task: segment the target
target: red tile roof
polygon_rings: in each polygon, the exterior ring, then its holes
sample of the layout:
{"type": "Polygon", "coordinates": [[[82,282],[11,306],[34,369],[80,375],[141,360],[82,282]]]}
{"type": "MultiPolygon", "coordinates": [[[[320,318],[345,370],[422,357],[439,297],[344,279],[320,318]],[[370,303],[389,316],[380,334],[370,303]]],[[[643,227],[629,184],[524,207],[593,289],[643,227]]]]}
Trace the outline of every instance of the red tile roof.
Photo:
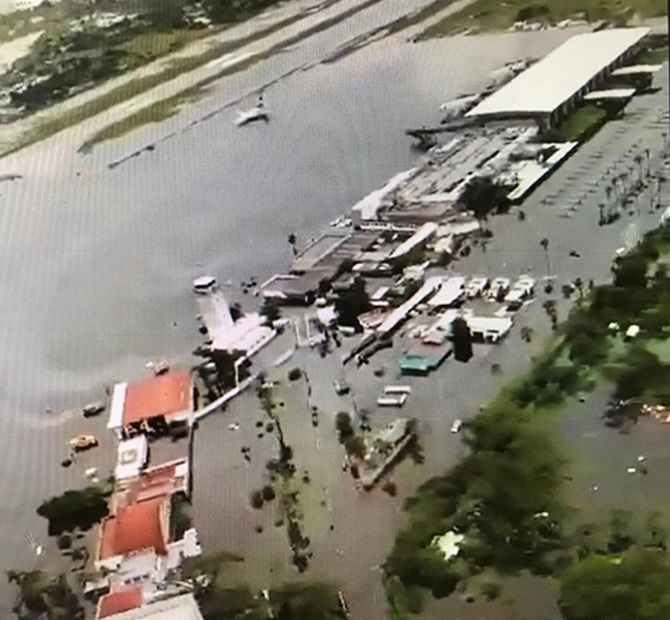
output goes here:
{"type": "Polygon", "coordinates": [[[101,537],[98,552],[98,559],[104,559],[120,555],[126,556],[144,550],[155,550],[156,554],[167,555],[167,524],[164,515],[165,506],[169,502],[169,498],[163,496],[156,498],[131,504],[120,508],[115,516],[109,517],[102,523],[101,537]]]}
{"type": "Polygon", "coordinates": [[[148,500],[160,496],[170,496],[178,492],[189,493],[188,464],[188,459],[180,459],[169,462],[154,466],[142,472],[139,477],[122,481],[117,485],[117,489],[113,499],[113,505],[117,507],[148,500]],[[178,476],[177,471],[181,466],[181,470],[178,476]]]}
{"type": "Polygon", "coordinates": [[[129,384],[126,391],[122,422],[124,426],[155,417],[163,416],[169,418],[171,414],[175,414],[193,409],[192,385],[190,371],[175,371],[168,374],[129,384]]]}
{"type": "Polygon", "coordinates": [[[142,605],[142,588],[135,586],[133,587],[125,588],[114,591],[102,597],[98,604],[96,619],[100,620],[107,617],[137,608],[142,605]]]}

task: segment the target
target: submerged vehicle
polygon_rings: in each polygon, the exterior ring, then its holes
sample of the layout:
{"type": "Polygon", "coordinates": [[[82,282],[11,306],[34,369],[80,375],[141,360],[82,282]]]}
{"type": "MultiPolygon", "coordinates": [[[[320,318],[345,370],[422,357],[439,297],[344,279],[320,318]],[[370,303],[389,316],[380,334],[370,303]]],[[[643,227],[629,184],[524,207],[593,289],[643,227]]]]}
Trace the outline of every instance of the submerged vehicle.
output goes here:
{"type": "Polygon", "coordinates": [[[263,120],[264,121],[269,121],[269,115],[265,107],[260,103],[258,105],[245,111],[239,111],[235,123],[239,127],[240,127],[252,122],[263,120]]]}
{"type": "Polygon", "coordinates": [[[84,417],[92,417],[97,415],[104,411],[105,407],[105,403],[101,401],[97,401],[85,405],[82,409],[82,413],[84,417]]]}
{"type": "Polygon", "coordinates": [[[69,444],[72,449],[77,452],[84,451],[98,446],[98,441],[95,436],[83,434],[69,440],[69,444]]]}
{"type": "Polygon", "coordinates": [[[489,281],[487,277],[481,276],[474,276],[470,281],[465,288],[465,295],[469,298],[473,298],[481,296],[489,285],[489,281]]]}

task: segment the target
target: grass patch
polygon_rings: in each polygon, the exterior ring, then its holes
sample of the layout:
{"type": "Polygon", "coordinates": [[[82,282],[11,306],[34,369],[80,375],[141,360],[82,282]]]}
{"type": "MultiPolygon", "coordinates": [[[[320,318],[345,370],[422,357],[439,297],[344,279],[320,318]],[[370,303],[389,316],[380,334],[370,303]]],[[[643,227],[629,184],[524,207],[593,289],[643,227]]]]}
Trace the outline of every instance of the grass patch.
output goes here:
{"type": "Polygon", "coordinates": [[[636,15],[643,17],[658,17],[667,15],[667,5],[665,0],[518,0],[512,0],[502,3],[497,0],[476,0],[472,4],[428,28],[420,37],[424,39],[451,35],[467,29],[482,31],[502,30],[510,27],[518,21],[538,22],[544,24],[555,24],[565,19],[574,18],[586,19],[590,22],[605,20],[623,24],[636,15]]]}
{"type": "Polygon", "coordinates": [[[138,34],[119,47],[133,56],[138,57],[144,63],[149,62],[178,50],[190,43],[212,35],[224,28],[219,26],[214,29],[180,29],[167,32],[147,32],[138,34]]]}
{"type": "MultiPolygon", "coordinates": [[[[197,56],[185,56],[176,60],[167,68],[160,73],[144,76],[126,83],[93,100],[65,112],[43,120],[0,153],[4,156],[12,153],[99,114],[111,107],[149,90],[250,43],[257,41],[302,19],[304,15],[300,14],[286,19],[252,35],[234,42],[217,45],[197,56]]],[[[362,4],[306,30],[271,48],[264,53],[248,59],[225,69],[195,85],[191,88],[202,88],[225,76],[245,70],[267,58],[281,49],[296,44],[304,38],[325,30],[365,9],[377,3],[381,0],[368,0],[362,4]]]]}
{"type": "Polygon", "coordinates": [[[571,113],[555,127],[549,130],[545,135],[545,140],[556,142],[583,141],[591,137],[600,129],[607,119],[607,112],[602,108],[593,104],[584,104],[571,113]]]}
{"type": "Polygon", "coordinates": [[[136,113],[110,125],[98,132],[83,144],[80,150],[86,152],[90,151],[93,147],[107,141],[119,138],[145,125],[160,122],[177,114],[184,105],[197,101],[210,90],[202,87],[195,87],[174,97],[160,101],[141,109],[136,113]]]}

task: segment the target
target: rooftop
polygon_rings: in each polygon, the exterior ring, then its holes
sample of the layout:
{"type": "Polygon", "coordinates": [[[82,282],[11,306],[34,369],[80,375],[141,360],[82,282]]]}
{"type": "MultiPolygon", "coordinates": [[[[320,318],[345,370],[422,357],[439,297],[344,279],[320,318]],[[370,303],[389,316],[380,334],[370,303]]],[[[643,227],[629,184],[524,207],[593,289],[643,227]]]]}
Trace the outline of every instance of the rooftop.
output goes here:
{"type": "Polygon", "coordinates": [[[142,551],[154,551],[158,554],[163,555],[167,554],[167,525],[166,520],[169,501],[165,496],[131,504],[120,508],[115,516],[107,517],[103,522],[101,529],[98,556],[99,560],[120,556],[126,556],[142,551]]]}
{"type": "Polygon", "coordinates": [[[637,65],[621,67],[617,69],[615,69],[612,73],[613,76],[621,76],[643,74],[653,74],[662,69],[662,65],[658,64],[654,65],[645,64],[647,65],[637,65]]]}
{"type": "Polygon", "coordinates": [[[115,480],[121,480],[139,475],[140,472],[146,463],[148,455],[148,441],[145,435],[139,435],[125,441],[120,442],[117,449],[117,465],[115,469],[115,480]]]}
{"type": "Polygon", "coordinates": [[[110,410],[110,418],[107,428],[117,428],[157,417],[167,417],[176,416],[193,410],[193,400],[191,376],[189,370],[171,372],[162,376],[154,377],[134,383],[122,383],[115,385],[110,410]]]}
{"type": "Polygon", "coordinates": [[[346,260],[354,260],[363,251],[368,249],[379,237],[378,233],[362,231],[351,231],[347,229],[330,229],[295,257],[291,265],[291,271],[298,273],[319,270],[328,270],[335,274],[346,260]]]}
{"type": "Polygon", "coordinates": [[[589,101],[594,101],[606,99],[628,99],[634,96],[636,91],[634,88],[612,88],[614,89],[596,90],[591,92],[584,96],[584,100],[589,101]]]}
{"type": "Polygon", "coordinates": [[[441,285],[437,293],[427,302],[430,307],[447,307],[453,304],[457,301],[464,295],[465,289],[466,278],[461,276],[454,276],[444,280],[441,285]]]}
{"type": "Polygon", "coordinates": [[[122,506],[157,498],[169,496],[180,492],[188,495],[189,489],[189,467],[187,459],[178,459],[146,469],[136,478],[117,481],[116,490],[114,501],[116,505],[122,506]]]}
{"type": "Polygon", "coordinates": [[[582,34],[574,36],[472,109],[465,117],[496,115],[508,113],[544,114],[551,113],[588,83],[596,75],[602,71],[649,33],[649,28],[621,28],[582,34]]]}
{"type": "Polygon", "coordinates": [[[100,598],[97,608],[96,620],[101,620],[108,617],[140,607],[142,604],[142,588],[137,586],[120,589],[109,593],[100,598]]]}
{"type": "Polygon", "coordinates": [[[117,614],[110,620],[204,620],[193,595],[189,593],[170,597],[147,604],[140,607],[128,610],[117,614]]]}

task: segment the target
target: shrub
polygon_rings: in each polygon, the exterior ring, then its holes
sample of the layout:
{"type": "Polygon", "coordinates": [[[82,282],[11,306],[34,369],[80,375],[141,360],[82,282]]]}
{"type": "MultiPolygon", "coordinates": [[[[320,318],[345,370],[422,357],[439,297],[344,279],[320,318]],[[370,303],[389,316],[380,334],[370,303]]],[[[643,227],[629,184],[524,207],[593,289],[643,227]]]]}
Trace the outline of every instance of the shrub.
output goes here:
{"type": "Polygon", "coordinates": [[[339,441],[343,443],[353,435],[353,430],[351,417],[349,413],[345,412],[337,412],[335,419],[335,427],[338,432],[339,436],[339,441]]]}
{"type": "Polygon", "coordinates": [[[269,502],[275,499],[276,495],[275,491],[271,485],[265,485],[262,489],[261,493],[263,501],[269,502]]]}
{"type": "Polygon", "coordinates": [[[47,519],[49,523],[48,528],[50,535],[58,535],[78,528],[86,530],[105,517],[108,513],[107,499],[109,495],[109,490],[95,485],[79,490],[70,490],[61,495],[42,502],[36,511],[39,516],[47,519]]]}
{"type": "Polygon", "coordinates": [[[550,10],[548,6],[543,4],[531,4],[523,7],[517,12],[515,21],[521,22],[522,21],[528,21],[535,20],[539,18],[545,18],[549,16],[550,10]]]}
{"type": "Polygon", "coordinates": [[[57,545],[60,550],[65,550],[70,548],[72,544],[72,539],[70,535],[66,534],[63,534],[58,537],[57,545]]]}
{"type": "Polygon", "coordinates": [[[250,505],[255,509],[261,509],[264,503],[264,499],[261,491],[255,490],[250,495],[250,505]]]}
{"type": "Polygon", "coordinates": [[[300,369],[296,367],[296,368],[291,369],[288,374],[288,379],[291,381],[295,381],[299,379],[302,375],[302,373],[300,369]]]}
{"type": "Polygon", "coordinates": [[[482,594],[486,600],[491,601],[499,598],[501,593],[502,589],[501,585],[497,581],[489,580],[482,584],[481,589],[482,594]]]}

